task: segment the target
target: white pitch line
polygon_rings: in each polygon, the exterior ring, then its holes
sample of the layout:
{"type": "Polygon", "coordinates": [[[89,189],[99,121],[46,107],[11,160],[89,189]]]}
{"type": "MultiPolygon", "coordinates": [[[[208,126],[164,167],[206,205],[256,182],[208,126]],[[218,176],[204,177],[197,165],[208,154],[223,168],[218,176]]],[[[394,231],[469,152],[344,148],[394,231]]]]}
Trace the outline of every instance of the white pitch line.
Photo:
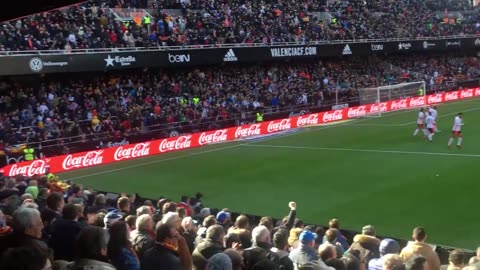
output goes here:
{"type": "Polygon", "coordinates": [[[469,157],[480,158],[480,154],[459,154],[453,153],[431,152],[404,151],[389,150],[369,149],[340,148],[322,147],[296,146],[286,145],[276,145],[254,144],[244,145],[244,146],[253,147],[277,148],[293,149],[316,150],[334,151],[357,152],[377,153],[400,154],[426,155],[441,156],[450,156],[469,157]]]}

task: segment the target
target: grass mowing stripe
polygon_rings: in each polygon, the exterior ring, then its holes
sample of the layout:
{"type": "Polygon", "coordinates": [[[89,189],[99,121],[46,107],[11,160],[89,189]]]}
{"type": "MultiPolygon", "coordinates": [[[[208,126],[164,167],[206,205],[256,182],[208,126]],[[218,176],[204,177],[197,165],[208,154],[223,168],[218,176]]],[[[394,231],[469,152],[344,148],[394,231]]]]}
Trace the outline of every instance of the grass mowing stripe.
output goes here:
{"type": "Polygon", "coordinates": [[[390,150],[370,149],[341,148],[321,147],[300,146],[282,145],[255,144],[254,144],[243,145],[243,146],[254,147],[278,148],[295,149],[315,150],[336,151],[358,152],[377,153],[400,154],[426,155],[441,156],[452,156],[467,157],[480,158],[480,154],[459,154],[453,153],[431,152],[405,151],[390,150]]]}

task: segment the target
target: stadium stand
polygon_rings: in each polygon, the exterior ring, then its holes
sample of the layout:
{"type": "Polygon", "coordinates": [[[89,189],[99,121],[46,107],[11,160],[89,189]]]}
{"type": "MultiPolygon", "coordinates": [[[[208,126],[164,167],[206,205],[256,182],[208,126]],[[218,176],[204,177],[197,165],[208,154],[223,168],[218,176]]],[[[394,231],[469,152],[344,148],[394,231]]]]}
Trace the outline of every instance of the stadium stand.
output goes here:
{"type": "MultiPolygon", "coordinates": [[[[79,73],[67,77],[53,75],[42,78],[40,83],[13,77],[2,82],[0,102],[0,131],[1,151],[11,145],[42,142],[44,147],[51,145],[65,145],[60,151],[75,152],[74,143],[92,140],[98,141],[121,140],[130,136],[147,133],[150,139],[169,135],[174,126],[176,130],[207,129],[231,126],[253,118],[255,112],[262,111],[268,118],[270,114],[303,110],[319,110],[332,105],[358,101],[358,95],[355,89],[413,81],[425,80],[431,92],[451,89],[457,86],[457,82],[470,80],[480,77],[477,57],[458,57],[447,55],[433,55],[408,58],[395,56],[372,59],[368,64],[360,58],[341,61],[334,60],[314,61],[293,64],[287,63],[270,63],[253,67],[234,66],[220,70],[214,67],[175,70],[123,71],[98,74],[79,73]]],[[[49,152],[45,147],[45,155],[50,156],[60,152],[49,152]]]]}
{"type": "MultiPolygon", "coordinates": [[[[203,45],[244,43],[270,44],[285,42],[301,43],[322,42],[337,40],[347,40],[438,37],[453,36],[476,35],[480,34],[480,19],[477,7],[473,7],[466,1],[393,1],[380,0],[367,2],[359,1],[339,1],[329,5],[326,1],[269,1],[265,2],[219,1],[185,1],[175,4],[170,4],[166,1],[155,1],[149,9],[143,9],[124,15],[124,9],[118,9],[118,2],[90,1],[85,5],[70,7],[53,12],[38,14],[25,18],[4,23],[0,29],[0,51],[39,50],[64,50],[96,48],[203,45]],[[145,22],[144,16],[152,17],[145,22]]],[[[133,5],[125,4],[121,7],[145,6],[134,1],[133,5]]]]}

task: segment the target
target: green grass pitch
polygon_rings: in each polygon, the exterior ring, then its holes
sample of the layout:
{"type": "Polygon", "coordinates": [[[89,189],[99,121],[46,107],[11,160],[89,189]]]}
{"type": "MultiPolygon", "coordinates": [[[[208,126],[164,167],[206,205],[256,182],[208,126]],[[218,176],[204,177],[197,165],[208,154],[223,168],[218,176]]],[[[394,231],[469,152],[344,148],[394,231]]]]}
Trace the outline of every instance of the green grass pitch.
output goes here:
{"type": "Polygon", "coordinates": [[[282,217],[288,212],[287,201],[296,201],[298,205],[298,216],[308,223],[326,224],[331,217],[340,218],[343,228],[357,230],[367,223],[375,225],[379,234],[409,239],[413,226],[424,225],[429,235],[429,242],[472,249],[478,245],[480,220],[476,212],[476,197],[480,187],[478,176],[480,169],[480,99],[438,105],[439,118],[437,122],[441,133],[436,134],[433,143],[426,142],[421,136],[413,137],[417,113],[416,109],[385,114],[378,118],[362,119],[334,125],[303,128],[299,132],[254,142],[231,142],[75,171],[60,174],[64,180],[71,179],[98,190],[118,192],[138,193],[145,197],[156,198],[161,195],[178,200],[182,194],[193,194],[198,191],[204,192],[206,205],[218,208],[227,207],[236,212],[282,217]],[[464,148],[449,150],[446,145],[451,132],[454,115],[458,112],[464,112],[464,148]]]}

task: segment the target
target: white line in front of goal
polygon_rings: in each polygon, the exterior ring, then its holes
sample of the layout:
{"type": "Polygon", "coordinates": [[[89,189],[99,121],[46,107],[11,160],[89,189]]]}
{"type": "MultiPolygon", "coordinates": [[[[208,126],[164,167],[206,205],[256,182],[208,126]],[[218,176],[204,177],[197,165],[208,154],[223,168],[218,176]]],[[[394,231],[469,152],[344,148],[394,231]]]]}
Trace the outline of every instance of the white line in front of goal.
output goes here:
{"type": "Polygon", "coordinates": [[[302,146],[280,145],[256,144],[243,145],[243,146],[252,147],[277,148],[292,149],[315,150],[333,151],[356,152],[376,153],[395,154],[401,154],[420,155],[443,156],[452,156],[467,157],[480,158],[480,154],[469,154],[453,153],[431,152],[406,151],[391,150],[369,149],[342,148],[326,147],[318,147],[302,146]]]}

